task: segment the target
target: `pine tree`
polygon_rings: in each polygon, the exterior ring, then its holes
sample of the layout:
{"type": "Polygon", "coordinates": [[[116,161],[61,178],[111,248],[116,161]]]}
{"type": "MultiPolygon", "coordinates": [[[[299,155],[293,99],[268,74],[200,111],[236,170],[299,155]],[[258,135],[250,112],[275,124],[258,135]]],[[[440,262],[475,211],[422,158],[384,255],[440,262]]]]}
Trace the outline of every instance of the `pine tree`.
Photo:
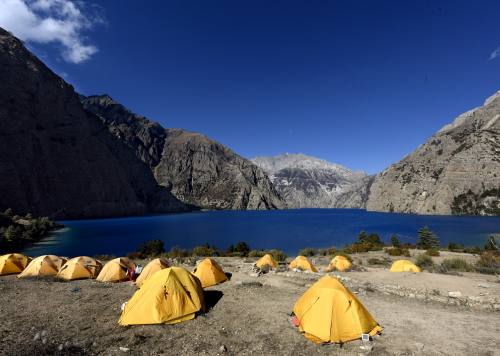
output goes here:
{"type": "Polygon", "coordinates": [[[15,242],[20,239],[22,232],[18,227],[14,225],[10,225],[10,226],[6,228],[3,235],[4,235],[4,239],[5,241],[10,243],[15,242]]]}
{"type": "Polygon", "coordinates": [[[391,237],[391,243],[393,247],[398,248],[400,247],[400,243],[399,239],[398,239],[396,234],[392,234],[391,237]]]}
{"type": "Polygon", "coordinates": [[[367,242],[368,237],[365,231],[364,230],[360,231],[360,232],[358,236],[358,240],[360,243],[367,242]]]}
{"type": "Polygon", "coordinates": [[[484,249],[487,250],[491,251],[495,251],[499,249],[498,245],[497,245],[495,237],[492,235],[490,236],[489,237],[487,242],[485,245],[484,249]]]}
{"type": "Polygon", "coordinates": [[[417,242],[417,248],[426,250],[439,248],[440,244],[439,243],[439,239],[433,232],[429,230],[428,226],[424,226],[424,227],[418,230],[418,236],[419,238],[417,242]]]}

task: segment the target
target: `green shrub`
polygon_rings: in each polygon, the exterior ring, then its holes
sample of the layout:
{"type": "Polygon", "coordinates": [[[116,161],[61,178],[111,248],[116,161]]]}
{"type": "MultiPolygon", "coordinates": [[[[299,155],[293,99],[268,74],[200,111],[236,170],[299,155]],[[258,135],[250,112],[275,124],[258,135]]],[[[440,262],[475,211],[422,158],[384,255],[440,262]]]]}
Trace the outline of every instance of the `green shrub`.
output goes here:
{"type": "Polygon", "coordinates": [[[434,265],[434,263],[431,257],[425,254],[420,254],[416,256],[415,263],[418,266],[423,269],[428,269],[433,267],[434,265]]]}
{"type": "Polygon", "coordinates": [[[259,258],[264,256],[265,254],[266,253],[262,250],[251,250],[248,255],[248,257],[259,258]]]}
{"type": "Polygon", "coordinates": [[[236,256],[245,257],[249,255],[250,249],[249,245],[245,242],[241,241],[234,245],[236,246],[230,245],[227,250],[227,254],[230,256],[236,256]]]}
{"type": "Polygon", "coordinates": [[[387,248],[386,247],[385,252],[391,256],[403,256],[410,257],[410,253],[408,249],[403,248],[399,248],[393,247],[395,248],[387,248]]]}
{"type": "Polygon", "coordinates": [[[154,257],[164,253],[165,252],[163,240],[150,240],[148,241],[142,242],[139,246],[136,251],[137,252],[146,256],[154,257]]]}
{"type": "Polygon", "coordinates": [[[474,271],[474,266],[466,261],[465,259],[461,258],[450,258],[442,261],[441,266],[440,264],[440,269],[445,272],[448,271],[455,271],[470,272],[474,271]]]}
{"type": "Polygon", "coordinates": [[[338,253],[338,249],[334,247],[330,247],[332,248],[321,249],[320,254],[320,255],[325,256],[330,256],[335,254],[338,253]]]}
{"type": "Polygon", "coordinates": [[[316,249],[312,248],[305,248],[299,251],[299,255],[305,256],[308,257],[314,256],[319,252],[316,249]]]}
{"type": "Polygon", "coordinates": [[[391,238],[391,243],[393,247],[398,248],[400,247],[400,242],[398,238],[397,239],[397,235],[393,234],[392,233],[390,240],[391,238]]]}
{"type": "Polygon", "coordinates": [[[217,250],[216,248],[212,247],[211,248],[208,244],[206,245],[198,246],[194,247],[191,254],[195,257],[207,257],[216,256],[218,255],[217,250]]]}
{"type": "Polygon", "coordinates": [[[429,256],[431,256],[435,257],[440,256],[440,253],[438,249],[433,248],[431,249],[426,250],[426,254],[429,256]]]}
{"type": "Polygon", "coordinates": [[[184,249],[179,248],[181,247],[175,246],[170,249],[170,251],[165,255],[169,258],[183,258],[191,256],[191,251],[184,249]]]}
{"type": "Polygon", "coordinates": [[[286,260],[287,256],[284,252],[280,250],[273,249],[268,251],[268,253],[272,255],[274,259],[278,262],[282,262],[286,260]]]}
{"type": "Polygon", "coordinates": [[[479,259],[476,263],[476,270],[481,273],[490,274],[500,274],[500,254],[497,252],[487,251],[482,254],[479,259]]]}
{"type": "Polygon", "coordinates": [[[448,250],[454,252],[460,252],[464,250],[464,246],[463,244],[453,243],[455,242],[450,242],[447,247],[448,250]]]}
{"type": "Polygon", "coordinates": [[[248,257],[252,257],[257,258],[263,257],[266,254],[271,254],[273,258],[274,259],[278,262],[282,262],[286,260],[287,256],[283,251],[274,249],[270,249],[272,250],[251,250],[248,255],[248,257]]]}

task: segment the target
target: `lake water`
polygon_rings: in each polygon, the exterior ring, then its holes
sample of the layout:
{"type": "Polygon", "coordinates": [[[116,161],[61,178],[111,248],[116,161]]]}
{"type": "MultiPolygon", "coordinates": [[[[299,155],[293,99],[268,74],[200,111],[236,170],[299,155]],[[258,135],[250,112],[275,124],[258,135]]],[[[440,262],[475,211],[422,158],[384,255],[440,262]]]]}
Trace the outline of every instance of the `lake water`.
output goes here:
{"type": "Polygon", "coordinates": [[[106,254],[121,256],[135,250],[142,241],[160,239],[164,241],[166,250],[174,246],[188,248],[207,243],[225,249],[231,244],[241,241],[247,242],[251,248],[260,249],[278,248],[290,255],[296,254],[303,247],[341,247],[354,241],[360,230],[378,233],[386,242],[393,232],[404,242],[415,242],[417,235],[417,230],[426,224],[439,236],[442,246],[451,241],[469,246],[484,245],[489,234],[500,232],[500,217],[478,217],[432,216],[369,212],[355,209],[299,209],[295,210],[261,211],[217,211],[107,219],[63,221],[65,229],[25,250],[28,255],[54,254],[68,256],[106,254]]]}

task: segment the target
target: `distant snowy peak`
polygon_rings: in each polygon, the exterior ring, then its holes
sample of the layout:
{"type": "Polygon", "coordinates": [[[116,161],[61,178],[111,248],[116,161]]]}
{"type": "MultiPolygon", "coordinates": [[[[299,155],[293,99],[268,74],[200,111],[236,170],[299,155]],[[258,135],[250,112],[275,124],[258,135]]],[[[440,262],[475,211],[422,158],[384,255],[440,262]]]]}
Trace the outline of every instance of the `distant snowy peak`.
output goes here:
{"type": "Polygon", "coordinates": [[[364,206],[366,193],[369,181],[367,174],[363,172],[355,172],[341,165],[329,162],[325,160],[301,154],[286,154],[270,157],[256,157],[251,161],[267,172],[275,187],[280,193],[290,208],[316,208],[349,207],[360,208],[364,206]]]}
{"type": "Polygon", "coordinates": [[[336,172],[339,174],[353,174],[361,176],[366,176],[365,172],[355,172],[339,164],[329,162],[325,160],[300,153],[294,154],[285,153],[285,154],[274,156],[264,156],[256,157],[251,160],[253,162],[269,173],[272,174],[284,169],[293,169],[316,170],[324,170],[336,172]]]}

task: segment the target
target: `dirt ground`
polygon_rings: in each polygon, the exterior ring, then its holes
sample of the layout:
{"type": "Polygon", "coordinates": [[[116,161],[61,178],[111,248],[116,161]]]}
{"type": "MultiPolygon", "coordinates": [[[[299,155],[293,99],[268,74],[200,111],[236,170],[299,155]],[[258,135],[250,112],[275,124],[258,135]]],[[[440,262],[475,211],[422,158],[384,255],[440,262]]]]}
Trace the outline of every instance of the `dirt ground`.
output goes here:
{"type": "MultiPolygon", "coordinates": [[[[231,281],[206,289],[206,297],[210,310],[193,320],[174,325],[161,325],[122,327],[117,324],[121,304],[129,299],[136,289],[130,282],[110,284],[89,280],[63,282],[50,279],[18,279],[14,276],[0,277],[0,355],[312,355],[317,354],[358,355],[500,355],[500,313],[413,299],[371,291],[358,297],[384,329],[382,335],[373,338],[371,351],[361,349],[362,341],[355,341],[340,345],[317,345],[304,338],[291,323],[289,315],[296,300],[321,275],[293,272],[271,273],[257,277],[252,275],[251,264],[239,258],[219,258],[219,262],[232,276],[231,281]]],[[[452,276],[427,273],[415,274],[407,273],[393,274],[381,269],[368,269],[364,272],[346,272],[341,274],[365,281],[371,280],[416,286],[428,284],[445,292],[451,287],[465,294],[475,292],[478,282],[489,283],[488,292],[498,297],[500,293],[500,283],[492,277],[469,274],[462,276],[452,276]]]]}

